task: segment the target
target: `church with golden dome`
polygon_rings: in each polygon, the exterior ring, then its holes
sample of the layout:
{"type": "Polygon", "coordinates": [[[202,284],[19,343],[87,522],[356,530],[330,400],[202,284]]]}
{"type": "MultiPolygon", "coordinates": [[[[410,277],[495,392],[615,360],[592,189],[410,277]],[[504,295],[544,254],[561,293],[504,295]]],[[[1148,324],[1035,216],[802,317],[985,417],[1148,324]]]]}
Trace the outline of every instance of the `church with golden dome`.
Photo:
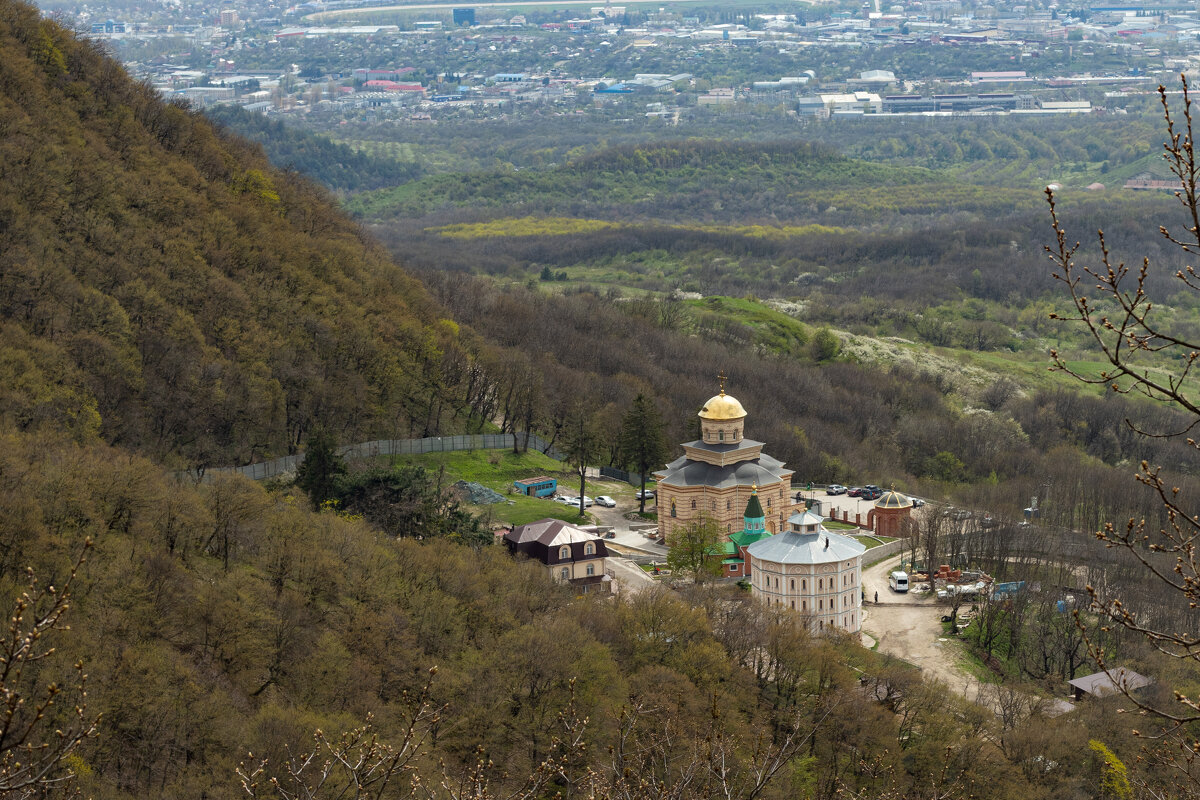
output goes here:
{"type": "Polygon", "coordinates": [[[685,454],[654,474],[657,480],[657,505],[660,531],[669,545],[675,530],[704,516],[717,522],[726,537],[743,528],[743,512],[755,491],[762,506],[766,528],[771,534],[783,530],[793,505],[790,496],[792,472],[782,462],[761,451],[765,443],[744,438],[746,411],[737,399],[724,393],[724,376],[720,376],[720,392],[706,402],[699,412],[701,439],[681,444],[685,454]]]}

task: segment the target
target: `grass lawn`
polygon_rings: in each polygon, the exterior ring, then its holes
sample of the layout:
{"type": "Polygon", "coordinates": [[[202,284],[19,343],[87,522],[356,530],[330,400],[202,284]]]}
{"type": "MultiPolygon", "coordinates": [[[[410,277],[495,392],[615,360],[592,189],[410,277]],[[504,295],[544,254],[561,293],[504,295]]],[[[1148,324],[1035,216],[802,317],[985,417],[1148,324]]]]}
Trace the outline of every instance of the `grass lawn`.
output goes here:
{"type": "Polygon", "coordinates": [[[832,531],[860,530],[858,526],[848,523],[827,519],[822,523],[825,528],[832,531]]]}
{"type": "Polygon", "coordinates": [[[468,506],[474,514],[486,515],[490,514],[493,522],[502,522],[513,526],[525,524],[546,518],[558,519],[575,524],[593,524],[594,520],[588,514],[581,518],[576,507],[570,507],[545,499],[514,496],[515,505],[499,504],[487,506],[468,506]]]}
{"type": "Polygon", "coordinates": [[[434,453],[395,457],[394,462],[398,465],[416,465],[435,472],[444,467],[448,484],[460,479],[481,484],[500,493],[513,502],[482,506],[467,506],[471,511],[494,523],[521,525],[548,517],[580,524],[593,524],[591,515],[579,516],[577,507],[570,507],[546,499],[508,493],[513,480],[547,475],[558,479],[561,491],[568,492],[573,479],[578,480],[571,472],[565,471],[562,463],[535,451],[515,454],[510,450],[477,450],[434,453]]]}
{"type": "Polygon", "coordinates": [[[456,480],[460,479],[479,483],[505,495],[514,480],[545,475],[557,478],[560,483],[569,482],[571,474],[562,463],[536,451],[515,454],[510,450],[475,450],[471,451],[441,452],[418,455],[396,456],[393,462],[399,465],[418,465],[435,472],[444,466],[447,474],[456,480]]]}
{"type": "Polygon", "coordinates": [[[877,537],[869,535],[856,535],[852,537],[865,546],[869,549],[881,546],[895,539],[887,537],[877,537]]]}

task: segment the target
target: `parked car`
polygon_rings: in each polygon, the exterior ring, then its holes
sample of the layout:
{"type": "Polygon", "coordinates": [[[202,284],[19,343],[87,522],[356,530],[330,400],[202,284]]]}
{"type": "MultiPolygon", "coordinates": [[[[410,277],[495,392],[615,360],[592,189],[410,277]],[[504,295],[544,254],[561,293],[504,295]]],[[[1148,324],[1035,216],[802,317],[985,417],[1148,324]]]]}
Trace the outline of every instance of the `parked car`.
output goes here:
{"type": "MultiPolygon", "coordinates": [[[[587,496],[585,494],[582,498],[584,507],[590,507],[594,504],[594,500],[587,496]]],[[[575,498],[575,504],[578,504],[580,498],[575,498]]]]}
{"type": "Polygon", "coordinates": [[[864,487],[860,497],[865,500],[878,500],[883,494],[882,489],[876,488],[870,488],[864,487]]]}
{"type": "Polygon", "coordinates": [[[654,499],[655,495],[655,490],[638,490],[635,494],[635,499],[641,500],[644,499],[649,500],[654,499]]]}
{"type": "Polygon", "coordinates": [[[923,507],[926,503],[926,501],[922,499],[913,497],[911,498],[913,507],[916,508],[923,507]]]}
{"type": "Polygon", "coordinates": [[[554,498],[555,502],[561,503],[565,505],[578,505],[578,498],[567,495],[561,495],[554,498]]]}
{"type": "Polygon", "coordinates": [[[602,496],[595,497],[595,503],[601,506],[610,508],[615,507],[616,503],[614,499],[608,496],[602,496]]]}
{"type": "Polygon", "coordinates": [[[851,487],[846,493],[848,497],[861,497],[864,490],[860,487],[851,487]]]}
{"type": "Polygon", "coordinates": [[[826,495],[839,495],[846,494],[847,490],[845,486],[838,484],[832,484],[826,487],[826,495]]]}

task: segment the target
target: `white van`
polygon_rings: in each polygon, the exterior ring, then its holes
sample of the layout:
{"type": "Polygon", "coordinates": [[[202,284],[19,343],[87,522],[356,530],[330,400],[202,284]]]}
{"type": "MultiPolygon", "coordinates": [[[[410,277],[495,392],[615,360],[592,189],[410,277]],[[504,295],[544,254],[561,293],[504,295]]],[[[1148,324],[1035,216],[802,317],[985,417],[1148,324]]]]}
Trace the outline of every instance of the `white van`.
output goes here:
{"type": "Polygon", "coordinates": [[[892,571],[889,576],[889,587],[894,591],[898,593],[904,593],[908,591],[909,585],[909,580],[907,574],[902,571],[892,571]]]}

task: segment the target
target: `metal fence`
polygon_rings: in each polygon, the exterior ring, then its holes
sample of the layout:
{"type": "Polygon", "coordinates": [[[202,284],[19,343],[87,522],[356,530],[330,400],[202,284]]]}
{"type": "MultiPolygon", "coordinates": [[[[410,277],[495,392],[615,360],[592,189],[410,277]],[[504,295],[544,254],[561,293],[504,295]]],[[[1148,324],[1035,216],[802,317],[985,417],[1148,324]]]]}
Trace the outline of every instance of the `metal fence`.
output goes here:
{"type": "MultiPolygon", "coordinates": [[[[345,459],[360,459],[390,456],[417,455],[438,452],[511,449],[514,445],[514,434],[477,434],[395,440],[378,440],[339,447],[339,454],[345,459]]],[[[274,460],[239,467],[213,468],[206,470],[205,477],[216,474],[237,473],[255,480],[270,479],[295,470],[303,460],[303,454],[280,457],[274,460]]],[[[517,446],[536,450],[558,460],[563,460],[565,456],[536,434],[517,433],[515,437],[517,446]]]]}
{"type": "MultiPolygon", "coordinates": [[[[612,467],[599,467],[599,476],[615,479],[626,482],[633,486],[641,488],[641,474],[634,472],[630,472],[612,467]]],[[[653,483],[654,478],[651,473],[647,473],[646,478],[653,483]]]]}

